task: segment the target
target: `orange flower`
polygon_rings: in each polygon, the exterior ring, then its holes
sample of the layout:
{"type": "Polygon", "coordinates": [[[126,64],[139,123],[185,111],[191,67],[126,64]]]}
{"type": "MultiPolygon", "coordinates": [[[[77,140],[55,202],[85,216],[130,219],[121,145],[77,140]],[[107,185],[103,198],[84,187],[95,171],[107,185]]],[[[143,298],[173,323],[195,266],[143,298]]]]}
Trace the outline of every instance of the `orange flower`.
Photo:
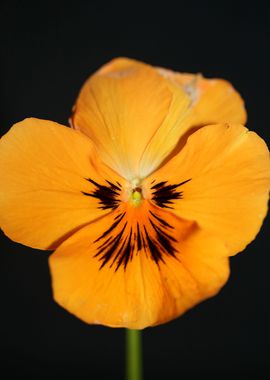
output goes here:
{"type": "Polygon", "coordinates": [[[53,122],[29,118],[15,125],[0,141],[0,224],[5,234],[15,241],[40,249],[57,249],[49,258],[54,296],[59,304],[86,322],[139,329],[171,320],[201,301],[216,294],[228,279],[229,271],[228,257],[242,251],[256,236],[266,215],[270,180],[269,152],[262,139],[242,126],[247,119],[242,99],[228,82],[221,80],[206,80],[201,75],[181,74],[159,69],[130,59],[116,59],[100,69],[85,83],[78,97],[71,120],[74,130],[53,122]]]}

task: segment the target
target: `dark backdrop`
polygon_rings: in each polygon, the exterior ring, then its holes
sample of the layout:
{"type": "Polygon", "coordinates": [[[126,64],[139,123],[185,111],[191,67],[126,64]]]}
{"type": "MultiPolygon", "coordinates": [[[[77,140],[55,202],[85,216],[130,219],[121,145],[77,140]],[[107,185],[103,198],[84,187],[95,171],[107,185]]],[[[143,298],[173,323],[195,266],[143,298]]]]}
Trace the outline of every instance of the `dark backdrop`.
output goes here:
{"type": "MultiPolygon", "coordinates": [[[[120,6],[113,2],[96,6],[91,1],[55,2],[0,1],[1,70],[0,75],[0,122],[1,134],[5,133],[13,123],[30,116],[48,119],[66,124],[73,103],[80,87],[89,74],[113,57],[128,56],[180,71],[201,72],[210,77],[222,77],[231,81],[244,97],[249,115],[248,126],[267,140],[269,136],[269,66],[269,31],[268,10],[260,4],[254,7],[234,1],[202,2],[178,1],[176,5],[167,1],[152,7],[133,2],[120,6]]],[[[203,303],[170,324],[144,330],[145,379],[184,379],[205,374],[216,376],[238,374],[253,376],[264,371],[269,374],[270,317],[269,300],[269,235],[269,218],[257,239],[241,254],[231,260],[231,276],[228,283],[218,296],[203,303]]],[[[89,379],[123,379],[124,330],[87,325],[57,306],[52,299],[46,252],[39,252],[12,242],[1,233],[0,279],[1,284],[0,345],[0,372],[8,368],[7,379],[13,374],[20,376],[26,374],[38,379],[56,374],[62,377],[83,377],[89,379]]]]}

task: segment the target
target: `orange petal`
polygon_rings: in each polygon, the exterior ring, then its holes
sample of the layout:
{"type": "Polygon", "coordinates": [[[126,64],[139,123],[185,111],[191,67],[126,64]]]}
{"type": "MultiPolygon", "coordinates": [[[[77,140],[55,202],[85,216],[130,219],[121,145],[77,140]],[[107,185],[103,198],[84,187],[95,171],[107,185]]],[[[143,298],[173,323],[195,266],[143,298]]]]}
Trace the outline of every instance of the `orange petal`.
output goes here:
{"type": "Polygon", "coordinates": [[[50,264],[54,297],[59,304],[86,322],[111,326],[138,329],[163,323],[177,317],[199,302],[216,294],[227,280],[229,272],[227,251],[220,241],[198,230],[194,224],[179,219],[153,206],[149,207],[148,202],[144,201],[140,207],[129,206],[124,204],[113,213],[80,230],[62,244],[50,258],[50,264]],[[166,245],[163,240],[166,236],[170,243],[166,245]],[[168,251],[161,249],[168,246],[168,251]],[[158,253],[162,254],[158,260],[158,253]]]}
{"type": "Polygon", "coordinates": [[[144,177],[153,171],[173,149],[179,138],[179,126],[190,105],[190,99],[180,87],[167,80],[162,76],[151,66],[132,60],[121,58],[113,61],[103,67],[92,76],[83,86],[74,109],[72,120],[73,127],[82,131],[94,141],[105,163],[129,180],[139,177],[144,177]],[[148,147],[150,141],[152,145],[148,147]]]}
{"type": "Polygon", "coordinates": [[[190,136],[182,151],[159,170],[146,180],[144,184],[145,188],[152,188],[152,195],[148,193],[148,197],[153,197],[153,202],[162,207],[170,207],[173,212],[180,217],[197,222],[200,227],[206,231],[214,234],[225,242],[232,255],[244,249],[248,243],[254,239],[260,228],[267,211],[270,183],[270,165],[269,154],[266,144],[256,133],[250,132],[244,127],[240,125],[214,125],[202,128],[190,136]],[[169,192],[163,187],[180,184],[179,187],[175,186],[169,192]],[[158,183],[164,183],[158,189],[158,183]]]}
{"type": "Polygon", "coordinates": [[[246,113],[243,102],[240,96],[228,82],[220,79],[206,79],[199,75],[175,73],[169,70],[153,68],[149,65],[134,60],[123,58],[118,58],[110,62],[94,74],[83,86],[74,109],[72,120],[73,127],[82,131],[94,141],[100,152],[102,159],[110,166],[128,180],[136,178],[144,178],[156,169],[171,153],[175,153],[174,148],[178,151],[185,141],[188,134],[196,128],[212,123],[219,123],[228,122],[245,124],[246,118],[246,113]]]}
{"type": "Polygon", "coordinates": [[[49,121],[34,119],[27,119],[11,127],[10,131],[0,139],[0,225],[7,236],[16,241],[36,248],[47,249],[57,246],[57,242],[67,236],[74,230],[110,212],[109,208],[101,208],[100,199],[93,196],[83,195],[97,191],[97,187],[86,179],[91,179],[102,185],[110,186],[106,180],[113,182],[117,181],[124,182],[117,175],[99,161],[90,139],[79,132],[49,121]]]}
{"type": "Polygon", "coordinates": [[[189,95],[193,100],[192,114],[190,112],[187,122],[191,128],[196,127],[219,123],[234,123],[245,124],[246,122],[247,116],[243,100],[239,94],[228,81],[221,79],[207,79],[199,74],[194,74],[178,73],[164,69],[158,69],[160,73],[173,82],[181,86],[189,95]]]}

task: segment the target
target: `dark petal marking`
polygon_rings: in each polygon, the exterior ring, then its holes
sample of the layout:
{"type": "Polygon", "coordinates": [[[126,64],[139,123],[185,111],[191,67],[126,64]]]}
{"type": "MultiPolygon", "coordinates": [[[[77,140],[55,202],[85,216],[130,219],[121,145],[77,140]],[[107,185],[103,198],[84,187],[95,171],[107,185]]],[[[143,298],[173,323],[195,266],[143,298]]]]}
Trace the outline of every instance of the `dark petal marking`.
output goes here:
{"type": "Polygon", "coordinates": [[[177,184],[169,185],[167,181],[163,181],[156,184],[151,187],[153,191],[152,195],[152,199],[159,207],[164,208],[168,208],[172,209],[173,201],[176,199],[181,199],[183,194],[183,192],[181,191],[177,191],[177,188],[183,185],[191,180],[192,179],[189,179],[184,181],[177,184]]]}
{"type": "MultiPolygon", "coordinates": [[[[123,265],[124,271],[128,264],[132,259],[134,255],[142,254],[151,259],[159,266],[160,261],[165,263],[165,256],[170,256],[176,258],[177,251],[176,246],[177,241],[172,235],[174,227],[150,209],[149,211],[149,226],[137,221],[134,226],[126,217],[126,212],[119,212],[114,216],[113,223],[92,243],[96,244],[96,252],[94,255],[101,263],[100,270],[107,264],[116,271],[123,265]]],[[[87,179],[95,188],[90,192],[81,192],[85,195],[99,199],[99,208],[115,210],[119,205],[120,199],[121,185],[119,182],[113,183],[107,180],[105,185],[101,185],[91,179],[87,179]]],[[[182,197],[182,192],[177,189],[192,179],[190,179],[180,183],[171,185],[166,181],[160,182],[155,184],[150,188],[153,190],[152,199],[159,207],[172,208],[173,201],[182,197]]]]}
{"type": "Polygon", "coordinates": [[[174,246],[173,247],[173,242],[177,242],[175,238],[163,231],[159,228],[151,221],[150,221],[153,227],[157,233],[157,238],[160,248],[161,252],[162,250],[161,257],[163,252],[166,256],[168,254],[174,257],[176,253],[176,250],[174,246]]]}
{"type": "Polygon", "coordinates": [[[161,218],[156,215],[150,210],[150,214],[164,226],[164,227],[173,228],[171,225],[161,218]]]}
{"type": "Polygon", "coordinates": [[[160,182],[152,186],[151,189],[157,189],[163,186],[168,182],[164,181],[162,182],[160,182]]]}
{"type": "MultiPolygon", "coordinates": [[[[117,259],[119,264],[119,261],[121,258],[120,254],[123,250],[125,246],[127,239],[127,235],[122,242],[122,243],[119,247],[119,249],[118,254],[114,256],[114,258],[110,266],[110,268],[114,266],[113,265],[116,263],[117,259]]],[[[117,269],[116,267],[115,272],[119,267],[117,264],[117,269]]]]}
{"type": "Polygon", "coordinates": [[[107,247],[111,244],[111,240],[114,238],[111,236],[105,240],[98,248],[100,251],[100,249],[104,249],[109,248],[107,247]]]}
{"type": "MultiPolygon", "coordinates": [[[[100,257],[99,260],[100,261],[102,262],[99,269],[102,269],[108,262],[113,256],[114,253],[120,241],[121,237],[120,234],[117,239],[114,243],[109,249],[109,250],[100,257]]],[[[97,256],[96,254],[95,257],[97,256]]]]}
{"type": "Polygon", "coordinates": [[[98,238],[94,241],[94,243],[102,239],[107,235],[114,230],[121,221],[123,218],[125,214],[126,213],[123,213],[120,218],[117,219],[103,234],[98,238]]]}
{"type": "Polygon", "coordinates": [[[134,255],[143,254],[152,259],[159,266],[160,261],[165,263],[165,256],[170,256],[175,258],[178,251],[175,246],[178,241],[170,234],[174,231],[174,227],[156,215],[153,211],[149,210],[149,220],[150,224],[146,229],[146,225],[138,222],[134,226],[130,226],[127,220],[125,220],[125,213],[121,213],[116,216],[112,225],[99,236],[93,243],[102,243],[97,246],[94,257],[98,257],[101,262],[100,270],[109,262],[110,268],[114,267],[115,273],[122,265],[125,271],[128,264],[132,259],[134,255]],[[114,231],[117,227],[119,232],[114,231]]]}
{"type": "Polygon", "coordinates": [[[103,262],[102,263],[100,267],[101,270],[107,262],[112,258],[116,251],[118,247],[127,224],[127,222],[126,222],[121,232],[113,239],[112,238],[111,244],[108,244],[108,248],[107,251],[104,252],[104,250],[100,248],[94,256],[95,257],[96,257],[100,256],[99,260],[103,262]],[[102,256],[99,255],[103,254],[102,255],[102,256]]]}
{"type": "Polygon", "coordinates": [[[133,254],[133,247],[131,243],[132,235],[132,228],[129,233],[128,239],[126,239],[125,242],[125,244],[123,244],[122,248],[120,251],[120,257],[119,257],[115,271],[117,271],[122,263],[123,263],[124,267],[125,270],[129,261],[131,261],[133,254]],[[126,241],[127,240],[127,243],[126,241]]]}
{"type": "Polygon", "coordinates": [[[149,234],[145,226],[144,225],[144,230],[146,238],[146,239],[150,252],[152,258],[158,266],[160,260],[164,262],[162,255],[162,253],[160,250],[159,246],[155,240],[150,238],[149,234]]]}
{"type": "Polygon", "coordinates": [[[170,235],[166,232],[164,231],[159,227],[150,219],[149,220],[153,228],[157,233],[157,235],[158,237],[164,235],[162,236],[166,236],[169,240],[176,242],[178,241],[174,238],[174,237],[170,235]]]}
{"type": "Polygon", "coordinates": [[[100,204],[99,208],[106,210],[107,209],[111,209],[113,210],[117,208],[119,204],[119,197],[121,189],[121,183],[120,185],[117,181],[117,185],[116,185],[111,182],[107,180],[106,181],[109,186],[101,185],[94,181],[94,180],[86,178],[87,182],[88,181],[95,186],[95,188],[92,192],[86,193],[88,192],[82,192],[84,195],[93,197],[99,199],[99,204],[100,204]]]}
{"type": "Polygon", "coordinates": [[[139,252],[142,248],[142,241],[141,234],[139,226],[139,224],[137,221],[137,232],[136,236],[135,241],[137,241],[137,248],[139,252]]]}
{"type": "Polygon", "coordinates": [[[121,191],[121,184],[120,187],[107,180],[106,181],[111,187],[112,188],[116,190],[121,191]]]}
{"type": "MultiPolygon", "coordinates": [[[[121,218],[123,214],[121,213],[120,213],[114,217],[114,220],[116,220],[120,218],[120,216],[121,218]]],[[[125,215],[125,212],[124,213],[125,215]]]]}

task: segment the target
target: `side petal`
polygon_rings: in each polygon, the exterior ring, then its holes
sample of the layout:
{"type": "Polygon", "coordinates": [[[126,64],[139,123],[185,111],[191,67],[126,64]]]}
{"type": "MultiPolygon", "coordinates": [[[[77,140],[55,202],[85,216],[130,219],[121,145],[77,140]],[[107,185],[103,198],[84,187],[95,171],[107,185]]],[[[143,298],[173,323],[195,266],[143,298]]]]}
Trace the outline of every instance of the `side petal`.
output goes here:
{"type": "Polygon", "coordinates": [[[228,248],[231,255],[243,250],[257,235],[267,211],[267,204],[269,196],[270,182],[270,167],[269,152],[265,143],[256,133],[249,131],[241,125],[215,125],[202,128],[189,137],[185,146],[178,154],[159,170],[146,180],[144,186],[151,189],[152,193],[147,195],[160,207],[169,208],[178,216],[186,219],[196,221],[201,228],[215,235],[223,240],[228,248]]]}
{"type": "Polygon", "coordinates": [[[108,182],[123,181],[119,176],[100,162],[92,144],[89,138],[79,132],[52,122],[30,118],[14,125],[8,133],[1,138],[0,143],[0,226],[6,235],[18,242],[37,248],[46,249],[56,247],[59,241],[78,228],[108,213],[111,209],[102,207],[100,198],[96,197],[98,190],[94,183],[110,187],[108,182]]]}
{"type": "MultiPolygon", "coordinates": [[[[161,261],[155,261],[151,244],[157,240],[148,224],[147,230],[150,235],[150,240],[143,238],[144,229],[142,220],[146,217],[145,210],[136,212],[142,212],[139,225],[140,230],[128,238],[128,234],[123,233],[123,226],[119,223],[115,232],[114,227],[118,217],[116,212],[97,221],[77,232],[60,246],[50,257],[50,266],[52,277],[52,285],[55,300],[67,310],[88,323],[99,324],[115,327],[124,327],[138,329],[163,323],[177,317],[199,302],[216,294],[227,280],[229,273],[227,251],[220,241],[198,230],[192,223],[181,220],[152,206],[150,209],[151,215],[155,215],[156,220],[160,220],[162,225],[174,230],[174,247],[177,251],[175,257],[164,251],[161,261]],[[119,245],[124,247],[125,255],[129,255],[129,261],[124,264],[125,258],[120,266],[115,266],[115,256],[119,245]],[[117,242],[118,234],[122,234],[112,256],[104,263],[104,258],[110,250],[110,242],[117,242]],[[102,256],[98,253],[102,248],[102,256]]],[[[132,219],[128,212],[122,222],[126,227],[126,223],[133,223],[136,218],[134,213],[132,219]]]]}
{"type": "Polygon", "coordinates": [[[161,74],[165,77],[183,88],[193,101],[192,109],[192,113],[188,115],[188,123],[190,128],[194,128],[207,125],[221,123],[228,123],[245,124],[247,120],[247,114],[245,109],[244,102],[240,95],[228,81],[221,79],[208,79],[199,74],[193,74],[179,73],[164,69],[158,69],[161,74]]]}
{"type": "Polygon", "coordinates": [[[179,138],[179,124],[188,110],[191,100],[181,87],[167,80],[157,72],[157,70],[149,65],[129,59],[120,58],[114,60],[103,67],[88,79],[82,88],[74,108],[74,112],[71,121],[74,128],[83,132],[93,140],[99,151],[104,162],[110,166],[128,180],[144,177],[153,171],[173,149],[179,138]],[[154,140],[154,148],[147,148],[151,141],[154,140]]]}

